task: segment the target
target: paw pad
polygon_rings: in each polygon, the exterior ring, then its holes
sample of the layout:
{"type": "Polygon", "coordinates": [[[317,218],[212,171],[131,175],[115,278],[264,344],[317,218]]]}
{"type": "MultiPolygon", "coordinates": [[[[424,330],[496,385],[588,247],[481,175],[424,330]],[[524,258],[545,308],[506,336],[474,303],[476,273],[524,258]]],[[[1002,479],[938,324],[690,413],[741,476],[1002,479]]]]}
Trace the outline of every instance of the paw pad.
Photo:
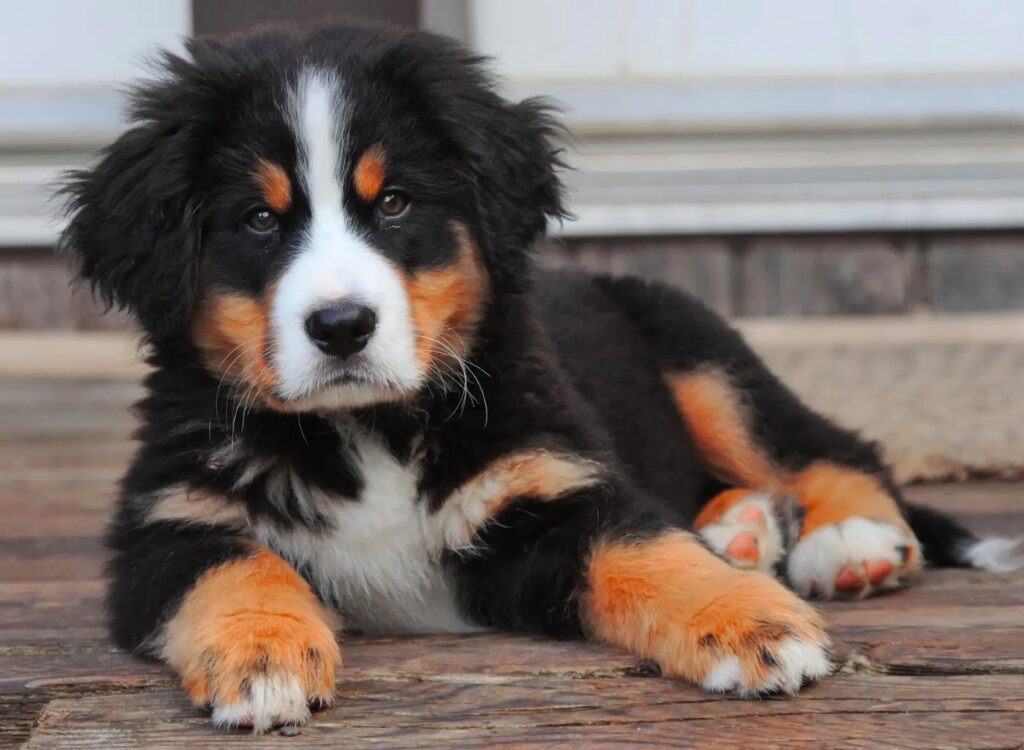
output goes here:
{"type": "Polygon", "coordinates": [[[901,586],[920,566],[920,546],[910,531],[898,525],[861,517],[850,517],[839,523],[827,525],[804,535],[791,550],[787,564],[788,577],[794,588],[803,595],[830,598],[841,596],[865,597],[877,592],[901,586]]]}
{"type": "Polygon", "coordinates": [[[717,519],[699,529],[700,535],[712,549],[738,567],[770,572],[784,553],[783,538],[772,509],[771,498],[767,493],[749,492],[743,499],[733,505],[717,519]]]}
{"type": "Polygon", "coordinates": [[[731,558],[750,561],[756,564],[760,557],[760,546],[756,534],[751,531],[743,531],[732,538],[725,550],[725,554],[731,558]]]}
{"type": "Polygon", "coordinates": [[[893,564],[886,560],[877,560],[873,561],[865,561],[864,566],[869,582],[874,585],[878,585],[884,582],[894,570],[893,564]]]}

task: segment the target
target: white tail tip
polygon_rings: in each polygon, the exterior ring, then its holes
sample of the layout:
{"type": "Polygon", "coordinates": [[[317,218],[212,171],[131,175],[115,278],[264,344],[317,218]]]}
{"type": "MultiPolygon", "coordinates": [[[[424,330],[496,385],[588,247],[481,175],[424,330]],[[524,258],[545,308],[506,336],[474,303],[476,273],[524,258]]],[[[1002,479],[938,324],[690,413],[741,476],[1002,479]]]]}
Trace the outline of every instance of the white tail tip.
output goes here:
{"type": "Polygon", "coordinates": [[[971,544],[965,549],[964,558],[972,567],[989,571],[1002,573],[1015,571],[1024,568],[1024,538],[1011,539],[996,537],[990,537],[971,544]]]}

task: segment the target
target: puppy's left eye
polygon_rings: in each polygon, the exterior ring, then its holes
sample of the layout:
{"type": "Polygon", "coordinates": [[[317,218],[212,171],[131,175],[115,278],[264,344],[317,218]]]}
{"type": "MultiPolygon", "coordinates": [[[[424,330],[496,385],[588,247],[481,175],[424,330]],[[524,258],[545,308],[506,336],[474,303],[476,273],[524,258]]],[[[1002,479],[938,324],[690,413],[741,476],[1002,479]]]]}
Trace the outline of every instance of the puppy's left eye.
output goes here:
{"type": "Polygon", "coordinates": [[[278,219],[275,213],[266,208],[257,208],[248,214],[246,221],[249,228],[253,231],[260,234],[265,234],[276,230],[278,226],[278,219]]]}
{"type": "Polygon", "coordinates": [[[405,192],[395,189],[388,189],[383,192],[378,199],[376,205],[376,211],[381,218],[391,219],[402,216],[409,208],[411,201],[409,196],[405,192]]]}

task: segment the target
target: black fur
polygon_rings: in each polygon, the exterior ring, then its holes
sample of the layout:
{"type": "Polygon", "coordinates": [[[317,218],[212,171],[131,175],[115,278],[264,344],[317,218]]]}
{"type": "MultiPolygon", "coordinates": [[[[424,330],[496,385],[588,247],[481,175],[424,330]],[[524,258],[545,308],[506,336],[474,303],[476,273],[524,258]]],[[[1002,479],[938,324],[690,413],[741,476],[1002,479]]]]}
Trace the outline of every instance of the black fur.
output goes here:
{"type": "Polygon", "coordinates": [[[146,655],[155,644],[150,641],[167,615],[175,609],[182,598],[206,570],[221,563],[251,554],[251,549],[246,540],[217,528],[189,527],[171,523],[140,524],[137,518],[133,519],[126,503],[111,528],[106,541],[114,555],[107,569],[112,581],[108,590],[106,604],[112,616],[110,620],[111,634],[116,642],[125,649],[146,655]]]}
{"type": "Polygon", "coordinates": [[[924,556],[931,564],[941,567],[971,567],[966,551],[978,539],[973,533],[954,519],[936,510],[911,503],[905,503],[903,507],[907,518],[922,546],[924,556]]]}
{"type": "MultiPolygon", "coordinates": [[[[604,400],[609,397],[621,399],[621,388],[609,394],[602,381],[615,373],[616,362],[634,362],[637,356],[645,356],[649,373],[689,372],[711,364],[727,371],[732,384],[745,397],[755,441],[781,467],[795,472],[822,458],[881,477],[894,495],[899,494],[880,458],[876,447],[807,408],[774,376],[734,329],[696,300],[668,287],[631,278],[598,278],[590,282],[605,297],[597,306],[616,309],[626,330],[619,335],[625,339],[640,342],[645,354],[631,357],[609,356],[606,349],[617,346],[618,336],[604,344],[606,360],[600,370],[602,382],[596,382],[594,367],[577,367],[573,373],[580,387],[594,392],[590,397],[610,419],[623,419],[620,415],[640,409],[664,411],[664,407],[651,397],[638,398],[629,408],[604,400]]],[[[630,463],[638,482],[659,483],[663,488],[683,486],[700,459],[663,461],[664,448],[648,444],[650,438],[643,434],[655,414],[645,414],[646,420],[631,415],[631,424],[618,428],[620,450],[632,454],[630,463]]],[[[565,340],[576,339],[582,334],[577,330],[562,335],[565,340]]],[[[696,507],[709,496],[705,484],[696,507]]],[[[567,366],[582,361],[576,357],[565,357],[567,366]]],[[[663,427],[654,433],[660,436],[667,434],[663,427]]],[[[654,377],[649,377],[649,388],[654,389],[654,377]]],[[[691,500],[687,509],[692,513],[695,507],[691,500]]],[[[635,370],[633,363],[624,366],[635,370]]]]}
{"type": "MultiPolygon", "coordinates": [[[[122,646],[141,650],[203,571],[251,551],[251,538],[227,527],[145,519],[162,491],[176,487],[213,493],[242,505],[252,519],[322,534],[332,530],[329,509],[268,488],[270,468],[286,465],[332,503],[357,503],[367,480],[336,422],[341,417],[380,437],[399,462],[422,456],[418,498],[437,513],[451,493],[493,461],[514,451],[534,448],[582,456],[605,467],[603,482],[552,503],[525,496],[480,531],[476,554],[449,551],[446,558],[465,615],[482,625],[564,636],[581,633],[579,602],[588,550],[599,536],[641,536],[686,523],[723,485],[705,468],[661,378],[666,370],[687,371],[712,362],[726,367],[752,406],[755,438],[781,466],[795,471],[821,458],[875,474],[900,498],[874,447],[808,410],[770,373],[733,330],[700,304],[675,290],[631,280],[540,273],[531,287],[529,248],[550,220],[564,216],[555,123],[547,106],[534,100],[512,105],[497,95],[478,58],[442,37],[336,26],[304,35],[273,31],[230,39],[191,42],[188,59],[166,56],[161,79],[138,90],[131,113],[133,127],[105,151],[97,166],[73,175],[66,189],[71,219],[61,244],[102,300],[133,312],[141,324],[153,367],[140,408],[140,449],[122,485],[121,503],[107,539],[114,555],[109,603],[114,636],[122,646]],[[311,208],[300,189],[275,234],[253,238],[244,230],[244,217],[261,199],[249,173],[261,157],[294,169],[299,156],[279,105],[300,68],[311,64],[343,76],[350,120],[346,141],[354,154],[382,140],[392,178],[420,201],[397,233],[378,223],[371,208],[346,193],[344,210],[375,250],[410,274],[451,264],[458,245],[451,222],[465,225],[480,251],[490,282],[483,317],[467,356],[479,382],[468,400],[460,390],[427,387],[399,402],[356,409],[347,414],[289,413],[244,398],[204,364],[193,338],[197,301],[206,287],[258,297],[294,258],[311,208]]],[[[949,531],[929,515],[927,548],[941,563],[949,531]]]]}

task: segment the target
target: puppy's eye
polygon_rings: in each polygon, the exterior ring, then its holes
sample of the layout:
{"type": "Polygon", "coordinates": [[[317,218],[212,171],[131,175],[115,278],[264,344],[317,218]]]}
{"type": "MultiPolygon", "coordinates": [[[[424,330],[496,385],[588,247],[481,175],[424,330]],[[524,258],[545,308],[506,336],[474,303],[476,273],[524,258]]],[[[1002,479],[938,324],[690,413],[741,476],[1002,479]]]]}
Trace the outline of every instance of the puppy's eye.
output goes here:
{"type": "Polygon", "coordinates": [[[266,208],[257,208],[249,213],[246,219],[246,223],[251,230],[260,234],[265,234],[273,231],[278,228],[278,218],[275,213],[266,208]]]}
{"type": "Polygon", "coordinates": [[[377,200],[376,211],[380,217],[390,219],[399,217],[407,211],[411,202],[409,196],[405,192],[394,189],[388,189],[383,192],[377,200]]]}

